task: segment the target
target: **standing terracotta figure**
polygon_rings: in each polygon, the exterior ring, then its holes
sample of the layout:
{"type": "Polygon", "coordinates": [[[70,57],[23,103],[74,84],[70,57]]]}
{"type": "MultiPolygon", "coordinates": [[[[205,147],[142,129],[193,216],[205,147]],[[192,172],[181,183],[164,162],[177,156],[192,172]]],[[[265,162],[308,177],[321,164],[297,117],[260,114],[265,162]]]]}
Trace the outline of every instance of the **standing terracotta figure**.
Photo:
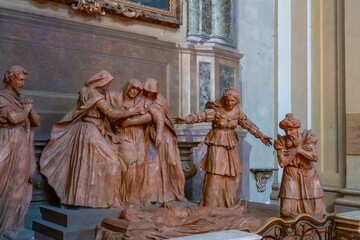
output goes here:
{"type": "Polygon", "coordinates": [[[24,226],[24,218],[30,204],[32,195],[32,183],[31,179],[36,167],[33,142],[34,127],[39,125],[40,119],[33,106],[33,102],[30,98],[20,99],[19,92],[24,85],[28,74],[24,68],[19,66],[10,66],[4,75],[4,80],[5,88],[0,90],[0,234],[11,235],[15,234],[18,229],[24,226]]]}
{"type": "Polygon", "coordinates": [[[176,122],[180,124],[187,124],[205,122],[212,122],[212,128],[205,138],[205,144],[209,147],[199,166],[206,171],[204,180],[201,200],[199,206],[220,207],[230,208],[236,206],[239,202],[238,192],[242,168],[237,149],[238,137],[235,128],[239,125],[261,140],[264,144],[268,146],[272,145],[269,137],[262,134],[258,127],[243,113],[239,104],[239,93],[237,89],[230,87],[225,90],[222,97],[214,102],[208,102],[204,111],[198,112],[182,118],[177,118],[176,122]]]}
{"type": "Polygon", "coordinates": [[[326,208],[324,200],[324,196],[319,177],[313,162],[318,160],[316,149],[316,145],[318,138],[313,134],[311,130],[305,130],[301,133],[297,132],[301,125],[300,121],[291,114],[290,113],[279,123],[279,127],[285,131],[285,136],[278,135],[278,139],[274,143],[275,150],[276,148],[279,165],[284,168],[283,172],[279,197],[281,200],[280,215],[286,217],[293,217],[301,213],[306,213],[312,215],[320,215],[326,213],[326,208]]]}
{"type": "Polygon", "coordinates": [[[125,167],[119,159],[110,142],[105,136],[106,132],[104,121],[105,117],[112,118],[121,118],[140,113],[139,109],[117,110],[113,109],[105,98],[104,92],[110,84],[113,79],[112,75],[106,71],[101,71],[93,76],[86,82],[84,87],[80,90],[78,102],[74,109],[67,114],[62,120],[53,126],[50,140],[43,151],[40,159],[41,173],[47,177],[48,182],[55,190],[62,204],[75,206],[94,207],[117,207],[121,205],[119,197],[119,193],[121,182],[121,171],[125,167]]]}
{"type": "MultiPolygon", "coordinates": [[[[147,163],[145,160],[145,149],[144,126],[140,125],[135,125],[126,127],[122,127],[121,124],[125,119],[117,119],[112,122],[112,129],[115,133],[117,142],[116,147],[116,151],[118,151],[119,158],[123,161],[126,166],[123,172],[123,177],[120,196],[124,204],[134,203],[142,205],[146,205],[149,200],[149,193],[147,177],[147,163]]],[[[107,92],[107,98],[113,107],[117,109],[127,110],[135,107],[139,107],[143,108],[144,104],[144,99],[142,92],[143,87],[141,82],[135,79],[131,79],[127,83],[120,94],[118,92],[112,91],[107,92]]]]}
{"type": "Polygon", "coordinates": [[[144,82],[143,93],[146,99],[144,104],[144,108],[147,112],[146,114],[129,118],[123,122],[122,127],[137,125],[141,125],[145,124],[145,149],[146,151],[145,158],[149,165],[148,176],[150,199],[151,202],[163,202],[175,200],[186,201],[184,195],[185,177],[181,165],[180,155],[178,147],[177,136],[174,129],[168,114],[168,105],[166,100],[162,95],[158,93],[158,81],[152,78],[149,78],[144,82]]]}

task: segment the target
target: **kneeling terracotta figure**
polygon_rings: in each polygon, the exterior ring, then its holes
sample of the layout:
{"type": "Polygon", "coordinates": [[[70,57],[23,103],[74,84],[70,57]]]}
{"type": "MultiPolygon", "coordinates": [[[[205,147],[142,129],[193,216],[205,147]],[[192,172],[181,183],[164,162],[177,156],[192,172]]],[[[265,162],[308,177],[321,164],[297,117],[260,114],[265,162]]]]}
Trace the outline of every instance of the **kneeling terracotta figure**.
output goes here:
{"type": "Polygon", "coordinates": [[[293,217],[301,213],[306,213],[312,215],[321,215],[326,213],[324,198],[324,194],[321,186],[320,179],[314,164],[318,159],[316,149],[316,145],[318,138],[313,134],[311,130],[305,130],[301,133],[297,132],[301,125],[300,121],[291,114],[290,113],[280,122],[279,127],[285,131],[285,136],[278,135],[278,139],[274,143],[275,150],[276,148],[279,165],[284,168],[279,196],[281,200],[280,215],[284,217],[293,217]]]}

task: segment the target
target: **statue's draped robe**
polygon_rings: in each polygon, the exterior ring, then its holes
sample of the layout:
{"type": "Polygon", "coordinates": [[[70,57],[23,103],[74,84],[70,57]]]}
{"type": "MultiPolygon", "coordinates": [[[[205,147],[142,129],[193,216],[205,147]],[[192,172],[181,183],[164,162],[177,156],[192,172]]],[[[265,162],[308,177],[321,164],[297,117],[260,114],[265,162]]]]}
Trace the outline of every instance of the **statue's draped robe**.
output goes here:
{"type": "Polygon", "coordinates": [[[316,147],[315,146],[318,140],[316,136],[309,130],[304,130],[304,133],[299,133],[300,143],[299,148],[303,145],[307,145],[311,147],[311,151],[307,151],[306,156],[298,153],[295,155],[287,157],[283,154],[284,151],[289,149],[286,145],[286,136],[282,136],[278,135],[278,139],[274,143],[274,148],[277,150],[279,165],[284,168],[283,172],[279,197],[281,200],[280,213],[284,216],[295,216],[300,213],[314,214],[317,215],[323,214],[326,212],[324,200],[324,196],[318,173],[313,163],[317,161],[316,147]]]}
{"type": "Polygon", "coordinates": [[[46,176],[48,182],[55,190],[62,204],[68,205],[90,207],[117,207],[121,205],[120,195],[121,179],[121,172],[124,167],[122,162],[118,158],[109,141],[105,136],[106,132],[104,121],[105,116],[111,112],[106,104],[105,97],[92,87],[84,87],[80,92],[79,100],[75,108],[66,115],[60,122],[53,125],[51,135],[51,139],[44,149],[40,159],[41,173],[46,176]]]}
{"type": "Polygon", "coordinates": [[[36,168],[33,141],[33,126],[28,117],[23,121],[16,124],[12,123],[8,120],[8,115],[9,111],[23,111],[23,105],[18,96],[11,93],[5,88],[0,91],[0,233],[4,230],[16,230],[24,225],[24,218],[32,198],[32,189],[31,178],[36,168]]]}
{"type": "MultiPolygon", "coordinates": [[[[140,125],[137,125],[125,127],[121,127],[121,122],[125,119],[119,119],[115,122],[108,121],[116,135],[115,139],[113,138],[119,158],[124,162],[125,166],[123,170],[123,179],[120,193],[123,204],[134,203],[139,203],[145,206],[149,201],[149,193],[147,173],[147,162],[145,159],[145,149],[144,126],[140,125]]],[[[126,110],[138,106],[143,106],[144,102],[144,99],[140,91],[137,97],[131,100],[127,98],[128,91],[133,87],[135,87],[141,90],[142,86],[140,82],[131,79],[124,87],[121,93],[114,91],[108,91],[106,97],[113,108],[126,110]]]]}
{"type": "Polygon", "coordinates": [[[212,122],[212,128],[206,136],[204,142],[208,147],[207,151],[200,164],[200,167],[205,170],[205,176],[203,184],[203,189],[201,199],[199,206],[218,207],[223,207],[228,208],[236,206],[239,202],[239,197],[238,195],[240,179],[242,171],[242,166],[237,149],[237,145],[239,141],[235,128],[239,125],[246,129],[252,134],[258,137],[259,130],[257,126],[251,122],[251,120],[247,118],[246,114],[242,112],[239,105],[235,106],[232,110],[228,111],[223,108],[220,100],[213,102],[208,102],[204,111],[198,112],[185,117],[187,124],[191,123],[212,122]]]}
{"type": "Polygon", "coordinates": [[[149,163],[149,178],[150,200],[153,202],[165,202],[174,200],[185,201],[184,193],[185,179],[184,173],[182,169],[177,137],[174,129],[168,114],[168,105],[166,100],[162,95],[158,94],[157,99],[153,101],[149,100],[145,100],[145,109],[148,110],[154,120],[147,124],[145,131],[146,157],[149,163]],[[163,135],[162,143],[157,147],[155,143],[157,134],[160,133],[163,135]]]}

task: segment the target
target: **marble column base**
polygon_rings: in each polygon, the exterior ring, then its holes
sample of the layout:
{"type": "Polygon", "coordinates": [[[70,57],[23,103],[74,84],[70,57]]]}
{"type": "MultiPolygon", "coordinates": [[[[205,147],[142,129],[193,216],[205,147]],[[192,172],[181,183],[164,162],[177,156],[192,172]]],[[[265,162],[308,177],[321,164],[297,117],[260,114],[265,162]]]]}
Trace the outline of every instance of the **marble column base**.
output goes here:
{"type": "Polygon", "coordinates": [[[196,44],[197,43],[203,43],[209,40],[209,36],[207,34],[197,33],[188,33],[187,42],[190,43],[196,44]]]}
{"type": "Polygon", "coordinates": [[[227,36],[218,35],[212,34],[211,36],[210,34],[210,39],[204,44],[208,43],[217,44],[228,47],[233,48],[235,48],[235,46],[232,40],[227,36]]]}

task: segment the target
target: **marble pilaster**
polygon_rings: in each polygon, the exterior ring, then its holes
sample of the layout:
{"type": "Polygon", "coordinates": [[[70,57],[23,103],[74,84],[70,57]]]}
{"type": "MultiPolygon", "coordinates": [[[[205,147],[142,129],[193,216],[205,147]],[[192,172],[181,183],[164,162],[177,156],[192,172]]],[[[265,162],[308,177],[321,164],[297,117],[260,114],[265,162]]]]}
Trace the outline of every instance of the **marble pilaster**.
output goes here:
{"type": "Polygon", "coordinates": [[[228,87],[234,86],[235,80],[235,69],[232,67],[231,67],[224,65],[220,65],[219,68],[220,87],[220,91],[219,94],[222,94],[224,90],[228,87]]]}
{"type": "Polygon", "coordinates": [[[212,5],[211,0],[201,0],[200,3],[201,19],[199,29],[200,33],[204,34],[203,35],[204,40],[208,40],[211,33],[212,23],[212,5]]]}
{"type": "Polygon", "coordinates": [[[199,32],[200,22],[200,1],[196,0],[189,0],[188,9],[188,32],[187,41],[190,42],[197,42],[201,41],[201,37],[199,32]]]}
{"type": "Polygon", "coordinates": [[[212,21],[210,39],[207,41],[210,43],[214,43],[230,47],[233,47],[233,43],[231,39],[230,40],[231,24],[231,0],[212,0],[212,21]]]}
{"type": "Polygon", "coordinates": [[[210,83],[211,67],[210,63],[206,62],[199,62],[199,83],[200,81],[199,88],[199,109],[204,109],[205,107],[206,102],[210,101],[210,83]]]}

